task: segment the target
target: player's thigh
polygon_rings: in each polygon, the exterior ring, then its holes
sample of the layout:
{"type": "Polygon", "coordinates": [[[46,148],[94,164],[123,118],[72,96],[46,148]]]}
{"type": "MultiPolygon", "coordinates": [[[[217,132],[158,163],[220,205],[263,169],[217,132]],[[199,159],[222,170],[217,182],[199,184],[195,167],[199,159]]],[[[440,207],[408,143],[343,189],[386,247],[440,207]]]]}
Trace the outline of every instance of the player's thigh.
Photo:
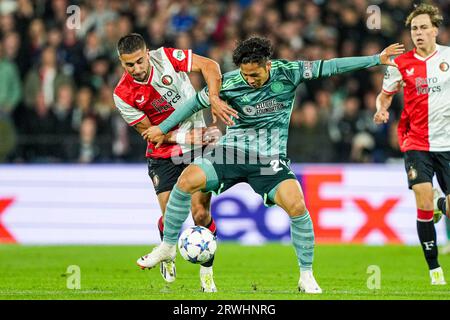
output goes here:
{"type": "Polygon", "coordinates": [[[306,205],[305,205],[303,192],[299,182],[295,179],[287,179],[280,183],[277,188],[275,195],[274,202],[288,213],[291,217],[303,215],[306,211],[306,205]]]}
{"type": "Polygon", "coordinates": [[[268,159],[261,163],[241,165],[248,174],[248,183],[253,189],[257,193],[262,197],[266,206],[270,206],[275,205],[274,199],[275,197],[274,191],[276,192],[277,188],[286,180],[296,180],[296,177],[290,168],[289,159],[285,158],[279,159],[268,159]]]}
{"type": "Polygon", "coordinates": [[[436,175],[439,185],[442,191],[446,196],[450,196],[450,151],[445,152],[437,152],[433,153],[434,162],[436,175]]]}
{"type": "Polygon", "coordinates": [[[433,210],[433,195],[432,184],[429,182],[425,182],[423,183],[415,184],[411,187],[414,192],[416,201],[416,207],[422,210],[433,210]]]}
{"type": "Polygon", "coordinates": [[[185,168],[178,179],[177,184],[178,188],[185,192],[188,192],[192,194],[196,192],[205,188],[207,180],[206,174],[203,169],[199,165],[191,164],[185,168]]]}
{"type": "Polygon", "coordinates": [[[412,150],[405,152],[404,156],[405,170],[407,174],[408,184],[409,189],[413,189],[412,187],[417,184],[427,183],[431,183],[434,175],[434,171],[433,160],[429,152],[412,150]]]}
{"type": "Polygon", "coordinates": [[[148,165],[148,173],[153,183],[154,188],[162,211],[164,214],[170,193],[177,181],[180,175],[183,171],[186,165],[182,164],[175,164],[169,159],[152,159],[147,159],[148,165]]]}

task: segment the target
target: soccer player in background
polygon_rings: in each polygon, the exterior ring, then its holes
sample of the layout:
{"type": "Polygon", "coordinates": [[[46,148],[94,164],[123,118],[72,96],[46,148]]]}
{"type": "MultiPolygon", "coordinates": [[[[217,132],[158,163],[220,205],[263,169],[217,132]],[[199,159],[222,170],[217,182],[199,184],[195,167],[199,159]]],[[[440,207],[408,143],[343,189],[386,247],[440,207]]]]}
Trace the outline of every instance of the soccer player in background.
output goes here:
{"type": "Polygon", "coordinates": [[[450,184],[450,47],[435,44],[439,26],[443,20],[437,7],[426,4],[422,4],[414,9],[406,19],[406,26],[410,27],[411,35],[415,48],[393,59],[398,67],[388,67],[385,74],[382,90],[377,97],[376,102],[377,111],[373,118],[376,124],[386,123],[389,119],[389,109],[394,95],[403,84],[404,90],[404,106],[399,123],[398,134],[400,147],[404,155],[404,159],[409,188],[413,190],[415,196],[417,209],[417,232],[429,269],[432,285],[441,285],[446,284],[443,271],[438,262],[438,250],[436,242],[436,232],[433,220],[434,214],[438,215],[444,213],[449,216],[450,184]],[[436,174],[438,182],[446,197],[439,197],[437,190],[433,190],[432,181],[434,174],[436,174]]]}
{"type": "MultiPolygon", "coordinates": [[[[207,58],[193,54],[191,50],[183,50],[163,47],[150,51],[147,47],[142,36],[134,33],[124,36],[118,41],[117,48],[120,61],[125,71],[114,91],[114,100],[117,107],[125,121],[140,133],[151,126],[159,124],[171,114],[174,110],[196,94],[186,72],[202,72],[209,89],[213,95],[213,114],[227,123],[230,119],[228,115],[235,115],[235,111],[219,99],[219,90],[221,83],[221,72],[217,63],[207,58]]],[[[187,165],[183,163],[175,163],[171,160],[171,156],[190,155],[192,144],[203,145],[202,134],[193,134],[198,130],[202,131],[205,126],[203,115],[199,113],[179,124],[175,129],[165,136],[164,143],[157,150],[152,143],[148,142],[146,154],[148,165],[148,173],[153,182],[161,210],[164,215],[170,193],[180,174],[187,165]]],[[[210,212],[210,194],[198,192],[192,195],[191,205],[194,222],[198,225],[207,227],[211,232],[216,233],[216,227],[210,212]]],[[[206,292],[212,292],[216,291],[213,279],[212,260],[200,266],[200,275],[202,290],[206,292]]],[[[174,282],[176,275],[175,265],[173,261],[161,262],[160,270],[163,277],[167,282],[174,282]]],[[[164,224],[163,215],[158,222],[158,228],[162,239],[164,224]]]]}
{"type": "MultiPolygon", "coordinates": [[[[183,171],[170,196],[166,212],[166,225],[163,242],[148,255],[139,259],[137,263],[150,268],[160,262],[173,260],[176,254],[177,234],[188,215],[191,195],[198,191],[220,193],[240,182],[246,182],[262,197],[266,206],[278,205],[290,216],[291,234],[300,269],[299,290],[308,293],[318,293],[322,292],[314,277],[312,269],[314,246],[314,232],[311,218],[305,204],[301,187],[290,167],[290,161],[287,157],[286,150],[289,121],[298,85],[304,81],[333,75],[378,65],[390,63],[389,56],[403,52],[402,45],[391,45],[379,55],[364,57],[354,57],[321,61],[299,61],[271,60],[272,48],[270,41],[264,38],[254,37],[240,43],[233,53],[233,61],[240,68],[225,74],[219,96],[240,113],[236,124],[228,127],[226,133],[216,146],[197,159],[183,171]]],[[[195,112],[210,106],[210,92],[205,88],[178,109],[167,119],[158,126],[153,126],[144,132],[143,137],[159,143],[176,123],[191,116],[195,112]]]]}

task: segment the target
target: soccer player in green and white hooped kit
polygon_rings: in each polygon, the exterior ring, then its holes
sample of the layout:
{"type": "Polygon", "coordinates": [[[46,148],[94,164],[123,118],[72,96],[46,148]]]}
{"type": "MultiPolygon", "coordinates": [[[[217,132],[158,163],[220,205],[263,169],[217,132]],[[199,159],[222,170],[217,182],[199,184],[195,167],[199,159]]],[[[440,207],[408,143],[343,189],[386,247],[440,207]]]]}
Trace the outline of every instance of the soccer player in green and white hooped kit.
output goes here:
{"type": "MultiPolygon", "coordinates": [[[[176,246],[178,234],[189,213],[191,195],[197,191],[221,193],[239,182],[246,182],[263,198],[266,205],[270,206],[275,204],[284,209],[290,218],[291,234],[300,269],[299,290],[308,293],[318,293],[322,292],[313,275],[312,268],[314,248],[314,234],[312,221],[305,204],[301,187],[290,167],[286,152],[289,122],[297,86],[304,81],[374,66],[382,64],[395,65],[390,58],[403,52],[403,45],[395,44],[388,47],[380,54],[372,56],[341,58],[323,61],[300,61],[270,60],[272,49],[270,41],[264,38],[254,37],[241,42],[233,52],[233,61],[240,68],[224,74],[220,95],[230,106],[238,111],[239,118],[234,119],[236,124],[228,127],[226,133],[215,147],[197,159],[183,171],[172,191],[167,207],[163,242],[149,254],[138,259],[138,264],[150,268],[165,260],[173,260],[176,255],[176,246]]],[[[142,134],[145,139],[158,143],[171,128],[184,119],[203,108],[209,107],[208,92],[206,87],[158,126],[151,127],[142,134]]]]}

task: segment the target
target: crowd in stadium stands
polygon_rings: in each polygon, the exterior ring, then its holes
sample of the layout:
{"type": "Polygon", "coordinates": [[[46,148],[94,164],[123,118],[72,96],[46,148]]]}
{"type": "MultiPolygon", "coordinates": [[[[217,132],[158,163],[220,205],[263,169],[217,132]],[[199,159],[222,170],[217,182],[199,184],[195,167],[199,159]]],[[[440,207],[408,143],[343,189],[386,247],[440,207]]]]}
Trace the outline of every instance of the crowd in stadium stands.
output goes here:
{"type": "MultiPolygon", "coordinates": [[[[123,121],[115,108],[112,93],[123,72],[117,57],[116,44],[120,37],[133,31],[143,35],[151,49],[161,47],[192,48],[194,53],[210,57],[219,63],[223,72],[233,70],[232,53],[237,41],[253,35],[263,35],[272,40],[275,50],[274,58],[312,60],[379,53],[388,43],[401,42],[411,49],[410,32],[403,26],[406,15],[412,7],[411,0],[385,0],[378,3],[381,10],[381,29],[369,29],[366,23],[373,13],[367,13],[368,6],[378,2],[366,0],[296,0],[286,1],[264,0],[217,1],[213,0],[163,0],[141,1],[100,0],[80,1],[56,0],[0,0],[0,162],[29,163],[82,162],[139,162],[143,160],[146,145],[139,135],[123,121]],[[66,21],[74,12],[66,9],[75,3],[80,9],[80,25],[76,28],[69,28],[66,21]]],[[[375,109],[375,99],[382,82],[384,67],[377,67],[341,76],[307,82],[298,87],[297,100],[292,113],[288,152],[294,162],[379,162],[394,161],[401,156],[397,143],[396,124],[402,107],[400,94],[395,98],[390,123],[380,127],[374,126],[372,119],[375,109]]],[[[449,16],[443,16],[447,24],[439,31],[438,44],[450,45],[449,16]]],[[[192,73],[191,80],[197,91],[205,84],[201,76],[192,73]]],[[[445,15],[450,12],[450,1],[434,1],[445,15]]]]}

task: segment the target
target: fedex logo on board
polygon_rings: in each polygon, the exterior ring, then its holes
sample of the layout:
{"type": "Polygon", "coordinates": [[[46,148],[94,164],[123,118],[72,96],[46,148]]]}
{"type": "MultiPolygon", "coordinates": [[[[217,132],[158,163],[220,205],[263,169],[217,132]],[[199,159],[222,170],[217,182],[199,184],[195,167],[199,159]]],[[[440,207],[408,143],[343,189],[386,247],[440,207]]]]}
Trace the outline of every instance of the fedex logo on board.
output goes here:
{"type": "MultiPolygon", "coordinates": [[[[325,173],[304,171],[297,175],[302,187],[305,197],[305,201],[313,221],[316,241],[318,243],[338,243],[343,242],[364,243],[375,234],[383,238],[383,242],[392,243],[403,243],[398,230],[389,223],[389,216],[400,208],[401,196],[395,193],[384,192],[382,198],[368,196],[368,191],[354,186],[349,186],[348,182],[344,181],[345,173],[338,169],[325,173]],[[344,192],[344,189],[351,189],[351,192],[344,192]],[[329,192],[330,188],[334,189],[334,192],[329,192]],[[350,234],[347,229],[351,229],[350,234]]],[[[246,198],[230,195],[226,192],[214,201],[212,207],[212,212],[218,226],[218,238],[224,240],[239,240],[251,233],[258,232],[264,240],[273,241],[286,240],[290,235],[289,220],[284,212],[277,212],[277,215],[269,213],[272,209],[266,207],[261,203],[257,206],[251,206],[246,198]],[[273,229],[272,224],[276,224],[278,219],[283,219],[280,214],[285,216],[285,222],[283,226],[273,229]],[[234,214],[230,215],[224,208],[234,208],[234,214]],[[234,228],[227,228],[227,225],[235,224],[234,228]]],[[[370,180],[366,180],[367,189],[371,189],[370,180]]]]}

